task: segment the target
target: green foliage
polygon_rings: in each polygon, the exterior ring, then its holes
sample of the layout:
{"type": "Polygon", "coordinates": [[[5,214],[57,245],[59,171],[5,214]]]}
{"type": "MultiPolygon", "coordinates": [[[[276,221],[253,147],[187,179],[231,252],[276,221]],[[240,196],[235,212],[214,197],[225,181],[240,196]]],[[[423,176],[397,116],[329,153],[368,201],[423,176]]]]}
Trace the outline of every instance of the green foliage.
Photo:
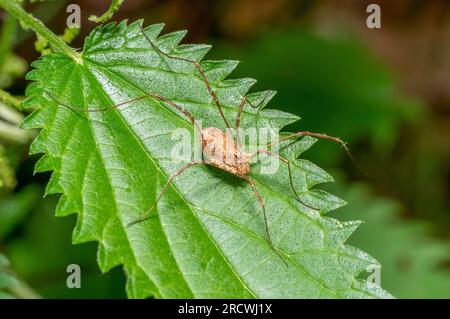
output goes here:
{"type": "MultiPolygon", "coordinates": [[[[177,178],[159,205],[153,218],[128,229],[126,225],[146,212],[170,175],[183,164],[171,161],[171,134],[176,128],[183,127],[192,131],[192,127],[184,117],[156,100],[146,99],[113,111],[78,114],[57,104],[44,94],[43,89],[50,91],[64,103],[80,108],[101,108],[151,92],[158,93],[184,106],[203,121],[202,125],[225,128],[200,77],[191,64],[162,57],[149,46],[139,29],[138,22],[128,26],[124,23],[97,28],[86,40],[81,58],[60,54],[51,54],[34,63],[35,70],[28,74],[28,79],[36,82],[29,86],[24,105],[40,108],[26,119],[22,126],[41,128],[41,132],[32,144],[30,153],[45,153],[36,166],[36,171],[54,171],[46,190],[47,194],[63,193],[57,208],[57,216],[79,213],[72,240],[77,243],[95,240],[99,242],[98,262],[103,272],[123,263],[128,277],[127,290],[129,297],[307,297],[390,297],[387,293],[374,285],[356,277],[367,267],[379,267],[378,263],[368,255],[343,243],[360,223],[354,222],[342,223],[323,214],[343,205],[343,201],[312,186],[333,180],[327,173],[306,160],[295,160],[294,171],[297,188],[306,202],[322,209],[320,214],[299,204],[290,193],[285,167],[273,176],[260,175],[256,166],[251,171],[269,212],[269,225],[274,242],[290,266],[284,264],[267,243],[260,207],[249,186],[233,177],[211,168],[197,167],[177,178]]],[[[235,118],[240,100],[255,81],[251,79],[225,80],[226,76],[235,68],[237,61],[203,61],[202,65],[230,120],[235,118]]],[[[163,25],[151,25],[145,32],[163,50],[177,56],[200,61],[210,47],[200,45],[178,45],[185,33],[176,32],[156,38],[163,25]]],[[[243,114],[242,127],[265,127],[276,132],[299,118],[273,109],[254,110],[248,107],[243,114]]],[[[295,158],[312,145],[314,140],[306,139],[288,153],[295,158]]],[[[247,95],[256,104],[266,96],[264,92],[247,95]]]]}
{"type": "Polygon", "coordinates": [[[12,48],[14,40],[16,33],[17,23],[15,19],[10,16],[7,16],[2,24],[0,35],[0,88],[4,88],[8,87],[12,84],[14,80],[24,75],[27,69],[27,65],[25,61],[21,58],[12,52],[12,48]]]}
{"type": "Polygon", "coordinates": [[[37,39],[35,43],[35,50],[41,53],[41,55],[43,55],[50,54],[52,51],[46,38],[38,34],[37,37],[37,39]]]}
{"type": "Polygon", "coordinates": [[[63,35],[61,37],[65,43],[66,43],[70,44],[79,34],[81,29],[76,27],[65,28],[63,35]]]}
{"type": "MultiPolygon", "coordinates": [[[[18,110],[5,104],[0,101],[0,199],[3,197],[2,192],[8,193],[9,191],[13,190],[16,185],[15,170],[18,164],[19,158],[23,153],[24,149],[23,145],[27,145],[31,140],[34,134],[30,131],[17,128],[24,118],[24,116],[18,110]]],[[[0,89],[0,99],[1,101],[2,92],[0,89]]],[[[13,101],[17,100],[10,96],[13,101]]]]}
{"type": "Polygon", "coordinates": [[[27,214],[35,204],[36,204],[40,194],[38,187],[34,185],[29,185],[18,193],[0,200],[0,243],[5,236],[12,231],[16,225],[23,221],[27,214]]]}
{"type": "Polygon", "coordinates": [[[8,259],[4,255],[0,254],[0,299],[7,299],[20,298],[39,298],[26,284],[22,282],[17,278],[15,274],[10,268],[10,263],[8,259]]]}
{"type": "Polygon", "coordinates": [[[14,170],[11,166],[9,162],[9,160],[6,156],[4,147],[0,144],[0,189],[7,189],[9,190],[14,188],[16,184],[14,170]]]}
{"type": "MultiPolygon", "coordinates": [[[[20,109],[21,102],[22,101],[15,97],[14,97],[9,93],[0,89],[0,109],[1,107],[2,109],[5,104],[11,106],[15,108],[20,109]]],[[[5,114],[2,114],[2,118],[3,116],[5,114]]]]}
{"type": "Polygon", "coordinates": [[[10,266],[9,261],[4,255],[0,254],[0,299],[11,298],[16,298],[11,290],[18,286],[19,282],[15,275],[10,271],[9,266],[10,266]]]}
{"type": "Polygon", "coordinates": [[[344,220],[358,218],[365,222],[355,234],[350,237],[349,243],[362,248],[377,258],[382,265],[381,278],[382,285],[397,297],[402,298],[450,298],[450,271],[444,268],[444,263],[450,259],[450,243],[431,238],[429,226],[424,222],[412,220],[403,222],[400,218],[401,207],[398,203],[390,199],[374,197],[365,185],[355,185],[345,192],[345,196],[349,201],[349,205],[338,210],[335,214],[344,220]]]}
{"type": "Polygon", "coordinates": [[[11,54],[6,57],[6,60],[0,73],[0,87],[7,87],[11,86],[14,80],[19,78],[25,74],[28,68],[25,60],[14,54],[11,54]]]}
{"type": "MultiPolygon", "coordinates": [[[[37,34],[37,40],[35,43],[35,49],[43,55],[50,54],[52,51],[50,44],[46,37],[43,36],[39,34],[37,34]]],[[[59,36],[64,42],[69,44],[77,37],[80,32],[80,28],[75,27],[65,28],[63,35],[59,36]]]]}
{"type": "MultiPolygon", "coordinates": [[[[21,224],[21,236],[5,239],[5,251],[18,274],[45,298],[122,298],[126,297],[123,287],[125,282],[124,275],[120,269],[116,269],[103,276],[95,263],[96,246],[93,242],[81,245],[71,245],[71,234],[75,220],[74,218],[54,218],[54,212],[58,201],[52,195],[38,202],[29,202],[26,223],[21,224]],[[78,264],[82,270],[82,284],[80,289],[68,289],[66,285],[67,274],[66,269],[69,264],[78,264]]],[[[40,194],[44,191],[40,189],[36,193],[40,194]]]]}
{"type": "Polygon", "coordinates": [[[73,58],[74,60],[79,61],[79,57],[77,53],[73,50],[59,37],[47,28],[45,26],[41,21],[37,19],[31,14],[27,12],[22,8],[21,4],[13,0],[0,0],[0,6],[12,16],[19,21],[22,28],[26,29],[30,28],[35,32],[37,36],[45,39],[49,44],[51,48],[59,52],[62,52],[67,55],[73,58]]]}

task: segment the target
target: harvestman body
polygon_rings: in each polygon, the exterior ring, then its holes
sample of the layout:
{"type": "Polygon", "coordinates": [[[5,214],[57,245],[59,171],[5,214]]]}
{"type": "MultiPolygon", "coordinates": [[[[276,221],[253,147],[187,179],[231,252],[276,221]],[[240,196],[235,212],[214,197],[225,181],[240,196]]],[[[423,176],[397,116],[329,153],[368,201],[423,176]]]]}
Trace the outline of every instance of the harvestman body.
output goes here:
{"type": "MultiPolygon", "coordinates": [[[[277,158],[287,164],[291,188],[298,201],[309,208],[317,209],[306,204],[301,200],[294,186],[290,164],[289,160],[277,154],[273,153],[269,150],[272,146],[283,141],[297,137],[308,136],[330,140],[339,143],[344,149],[352,160],[353,159],[348,149],[343,141],[337,138],[322,134],[303,131],[291,134],[279,139],[276,143],[269,144],[264,148],[252,153],[247,153],[243,151],[237,139],[234,138],[220,129],[213,127],[201,129],[197,123],[193,115],[183,107],[156,93],[151,93],[114,105],[100,109],[95,109],[75,108],[69,105],[60,103],[50,92],[44,91],[48,96],[58,104],[63,106],[75,112],[79,111],[86,112],[100,112],[112,109],[150,97],[165,103],[173,107],[188,117],[196,129],[200,134],[203,157],[203,161],[194,161],[180,168],[170,176],[163,189],[152,205],[142,217],[128,224],[130,226],[149,219],[153,210],[167,190],[174,178],[192,166],[202,164],[210,165],[218,168],[245,180],[249,183],[263,211],[265,231],[269,244],[273,251],[279,255],[286,264],[286,262],[275,248],[272,241],[268,227],[266,208],[263,200],[257,189],[253,179],[249,176],[250,170],[250,162],[253,157],[263,153],[277,158]]],[[[147,35],[141,25],[140,28],[145,38],[155,51],[160,55],[172,59],[192,63],[196,67],[224,122],[227,128],[230,129],[229,123],[223,112],[219,101],[216,94],[209,83],[200,64],[196,61],[169,55],[159,49],[147,35]]],[[[240,125],[241,115],[244,106],[247,102],[252,108],[259,108],[259,105],[255,106],[244,96],[240,104],[235,124],[235,129],[238,130],[240,125]]],[[[264,103],[266,96],[260,104],[264,103]]]]}

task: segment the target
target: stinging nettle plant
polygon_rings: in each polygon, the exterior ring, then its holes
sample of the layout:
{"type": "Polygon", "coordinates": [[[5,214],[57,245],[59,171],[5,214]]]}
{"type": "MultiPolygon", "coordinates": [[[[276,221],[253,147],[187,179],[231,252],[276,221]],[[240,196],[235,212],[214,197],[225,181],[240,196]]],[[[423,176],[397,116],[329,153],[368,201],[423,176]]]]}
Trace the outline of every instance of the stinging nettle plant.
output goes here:
{"type": "Polygon", "coordinates": [[[150,97],[100,112],[78,112],[70,107],[93,110],[106,106],[113,106],[151,92],[183,107],[203,122],[204,127],[225,128],[223,120],[196,66],[183,60],[197,60],[221,105],[226,119],[236,119],[244,95],[249,102],[242,107],[241,128],[265,128],[275,133],[300,118],[293,115],[265,107],[275,92],[270,91],[247,94],[254,79],[226,79],[237,65],[236,61],[212,61],[202,60],[210,47],[203,45],[178,45],[186,33],[181,31],[160,36],[163,24],[147,26],[143,31],[156,47],[150,46],[142,31],[143,21],[112,23],[98,27],[86,38],[82,53],[76,52],[57,40],[46,28],[11,1],[0,0],[0,5],[42,35],[46,36],[55,53],[48,54],[32,64],[35,69],[28,73],[29,86],[22,107],[35,109],[22,124],[22,128],[40,128],[40,132],[31,145],[30,154],[43,154],[36,166],[36,172],[53,171],[46,194],[62,194],[56,212],[57,217],[77,213],[78,217],[73,236],[73,243],[99,241],[98,262],[103,272],[122,264],[127,274],[127,294],[133,298],[153,297],[166,298],[332,298],[391,297],[387,292],[359,276],[367,269],[381,268],[379,264],[367,254],[344,243],[360,222],[340,222],[324,214],[345,204],[342,200],[313,186],[333,180],[331,176],[310,162],[298,157],[317,141],[311,136],[281,144],[280,155],[290,159],[294,185],[302,201],[293,196],[287,167],[281,164],[277,174],[267,175],[259,174],[258,164],[253,165],[250,175],[264,200],[273,248],[268,240],[261,208],[248,183],[210,167],[196,166],[174,180],[148,220],[128,227],[152,206],[169,178],[181,165],[171,160],[171,133],[180,126],[194,132],[194,127],[188,118],[159,99],[150,97]],[[175,59],[161,54],[158,50],[180,59],[175,59]],[[279,258],[274,249],[284,258],[279,258]]]}

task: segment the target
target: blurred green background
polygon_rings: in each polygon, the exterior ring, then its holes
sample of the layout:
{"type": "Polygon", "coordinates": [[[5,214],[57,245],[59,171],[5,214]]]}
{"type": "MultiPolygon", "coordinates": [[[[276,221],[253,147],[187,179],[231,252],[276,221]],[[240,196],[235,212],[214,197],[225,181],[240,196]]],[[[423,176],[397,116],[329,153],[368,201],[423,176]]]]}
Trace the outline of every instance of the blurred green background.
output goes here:
{"type": "MultiPolygon", "coordinates": [[[[302,120],[288,129],[324,132],[347,140],[353,153],[369,176],[363,176],[338,147],[322,141],[304,155],[336,176],[336,183],[323,186],[350,203],[330,215],[340,220],[361,220],[365,222],[349,240],[351,244],[368,252],[382,264],[381,285],[398,298],[450,298],[450,5],[448,1],[420,1],[414,0],[376,1],[381,7],[382,29],[369,29],[366,25],[366,6],[374,1],[348,0],[339,1],[287,0],[227,0],[219,1],[197,0],[127,0],[113,20],[144,18],[146,24],[166,22],[166,32],[182,29],[189,29],[185,42],[210,43],[214,46],[207,58],[241,60],[233,77],[252,77],[258,80],[253,90],[274,89],[279,92],[270,106],[300,115],[302,120]]],[[[49,174],[32,174],[37,157],[26,155],[33,134],[16,128],[25,114],[0,103],[0,275],[8,279],[0,288],[0,296],[16,297],[91,298],[124,298],[125,277],[121,268],[101,275],[96,263],[96,244],[71,245],[71,235],[76,218],[54,218],[57,196],[42,198],[49,174]],[[82,289],[68,289],[66,267],[70,264],[79,264],[83,272],[82,289]]],[[[23,79],[30,63],[41,55],[35,48],[35,35],[21,29],[15,21],[0,11],[0,88],[18,96],[23,95],[27,82],[23,79]]],[[[57,33],[63,34],[67,17],[66,6],[70,3],[80,4],[82,16],[81,32],[71,46],[82,47],[83,39],[96,25],[86,19],[92,14],[99,15],[108,8],[109,1],[58,1],[26,3],[26,8],[57,33]]]]}

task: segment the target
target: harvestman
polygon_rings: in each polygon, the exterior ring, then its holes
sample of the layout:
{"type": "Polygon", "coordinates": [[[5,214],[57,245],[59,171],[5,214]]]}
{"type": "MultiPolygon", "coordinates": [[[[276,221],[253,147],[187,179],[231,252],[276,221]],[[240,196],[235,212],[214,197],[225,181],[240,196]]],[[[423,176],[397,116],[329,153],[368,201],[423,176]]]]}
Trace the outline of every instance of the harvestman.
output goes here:
{"type": "MultiPolygon", "coordinates": [[[[89,109],[75,108],[69,105],[61,103],[49,92],[45,90],[44,92],[55,102],[75,112],[79,111],[84,112],[100,112],[112,109],[150,97],[165,103],[176,109],[189,118],[189,119],[200,134],[202,152],[204,160],[198,161],[193,161],[180,168],[170,176],[163,189],[149,209],[145,212],[144,216],[128,224],[128,227],[144,221],[152,217],[151,213],[167,190],[174,178],[193,166],[202,164],[210,165],[227,172],[247,181],[250,185],[261,207],[263,212],[265,231],[268,242],[273,251],[281,257],[280,253],[276,250],[271,238],[268,226],[266,207],[262,198],[253,180],[249,175],[250,171],[250,162],[255,155],[264,154],[274,157],[278,159],[287,165],[291,189],[298,201],[304,205],[313,209],[317,209],[306,204],[301,200],[294,186],[290,162],[289,160],[281,156],[270,151],[271,147],[283,141],[302,136],[309,136],[333,141],[339,143],[354,162],[353,158],[346,145],[341,139],[323,134],[306,131],[302,131],[290,134],[281,138],[276,142],[268,144],[266,147],[251,153],[244,152],[240,145],[239,140],[232,137],[223,131],[215,127],[201,128],[196,121],[195,117],[183,107],[156,93],[148,93],[142,96],[101,109],[89,109]]],[[[231,128],[229,123],[222,109],[221,105],[217,96],[206,77],[201,65],[196,61],[185,58],[173,56],[166,53],[159,49],[147,35],[140,24],[140,28],[145,38],[151,46],[160,56],[164,56],[171,59],[193,64],[198,71],[222,118],[225,124],[227,129],[231,128]]],[[[241,114],[246,103],[255,108],[259,108],[260,105],[255,106],[244,96],[240,103],[234,129],[238,131],[241,120],[241,114]]],[[[266,95],[260,104],[265,103],[266,95]]]]}

